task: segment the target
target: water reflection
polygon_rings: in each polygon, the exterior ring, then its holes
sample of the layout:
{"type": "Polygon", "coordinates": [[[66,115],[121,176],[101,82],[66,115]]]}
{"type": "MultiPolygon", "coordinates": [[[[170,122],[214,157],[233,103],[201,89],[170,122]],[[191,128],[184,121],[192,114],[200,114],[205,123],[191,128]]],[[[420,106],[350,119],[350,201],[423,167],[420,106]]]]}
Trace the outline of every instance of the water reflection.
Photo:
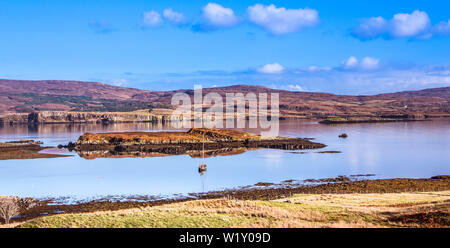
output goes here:
{"type": "MultiPolygon", "coordinates": [[[[109,195],[123,196],[138,195],[150,195],[159,196],[216,190],[254,184],[260,182],[272,182],[276,183],[291,179],[296,180],[326,178],[333,178],[339,175],[376,174],[378,178],[410,177],[414,178],[429,177],[441,174],[450,174],[450,120],[424,122],[359,124],[343,125],[320,125],[313,121],[280,121],[280,136],[315,138],[314,141],[326,144],[327,148],[321,150],[336,150],[343,153],[316,153],[317,150],[294,153],[290,151],[263,149],[255,150],[205,151],[205,163],[209,166],[204,174],[199,173],[198,167],[202,162],[202,153],[198,152],[187,155],[171,156],[126,156],[120,159],[109,156],[98,156],[94,159],[86,159],[77,155],[65,158],[0,161],[0,195],[12,195],[38,197],[49,197],[98,198],[109,195]],[[340,133],[348,133],[348,139],[337,138],[340,133]]],[[[171,130],[172,127],[149,123],[123,123],[104,126],[99,124],[60,124],[36,126],[4,126],[0,131],[0,140],[34,139],[43,141],[45,145],[55,146],[77,140],[82,133],[91,132],[171,130]]]]}
{"type": "Polygon", "coordinates": [[[0,127],[0,138],[4,138],[14,136],[32,135],[34,136],[39,135],[45,137],[49,134],[53,135],[64,134],[82,134],[88,132],[95,132],[132,131],[136,131],[143,130],[141,131],[158,130],[173,130],[170,125],[167,125],[159,122],[157,123],[114,123],[105,125],[103,124],[83,124],[79,123],[69,124],[56,124],[34,125],[5,125],[2,127],[0,127]]]}
{"type": "MultiPolygon", "coordinates": [[[[136,158],[157,157],[178,156],[181,154],[173,154],[153,152],[133,151],[125,151],[103,150],[97,150],[93,151],[76,151],[79,157],[90,160],[101,158],[136,158]]],[[[256,150],[260,148],[221,148],[223,149],[204,150],[206,151],[198,150],[190,150],[184,153],[192,158],[204,158],[220,156],[228,156],[242,154],[250,150],[256,150]]]]}

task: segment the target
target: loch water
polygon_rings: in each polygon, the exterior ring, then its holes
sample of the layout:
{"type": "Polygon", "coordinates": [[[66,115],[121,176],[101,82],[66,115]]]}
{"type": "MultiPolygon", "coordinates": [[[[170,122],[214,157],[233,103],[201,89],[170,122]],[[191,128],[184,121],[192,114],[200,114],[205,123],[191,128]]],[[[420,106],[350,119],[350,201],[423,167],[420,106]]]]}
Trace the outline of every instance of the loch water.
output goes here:
{"type": "MultiPolygon", "coordinates": [[[[23,197],[35,197],[40,199],[66,197],[70,199],[86,200],[102,198],[108,196],[119,199],[131,196],[142,196],[171,197],[184,194],[234,188],[251,185],[261,182],[279,183],[285,180],[296,180],[330,178],[342,175],[375,174],[375,178],[426,178],[437,175],[450,174],[450,119],[428,121],[324,125],[312,120],[288,120],[280,121],[280,136],[311,138],[328,146],[317,150],[292,151],[265,149],[248,151],[238,155],[209,157],[204,159],[208,170],[202,175],[197,171],[202,158],[192,158],[187,155],[139,158],[100,158],[89,160],[80,157],[74,152],[62,152],[74,156],[48,159],[14,160],[0,161],[0,195],[15,195],[23,197]],[[337,137],[342,133],[348,133],[348,138],[344,139],[337,137]],[[322,151],[338,151],[341,153],[318,153],[322,151]]],[[[171,128],[162,124],[142,123],[104,124],[50,124],[35,126],[0,126],[0,142],[24,139],[42,140],[45,146],[54,146],[74,141],[84,132],[139,131],[149,131],[170,130],[171,128]]]]}

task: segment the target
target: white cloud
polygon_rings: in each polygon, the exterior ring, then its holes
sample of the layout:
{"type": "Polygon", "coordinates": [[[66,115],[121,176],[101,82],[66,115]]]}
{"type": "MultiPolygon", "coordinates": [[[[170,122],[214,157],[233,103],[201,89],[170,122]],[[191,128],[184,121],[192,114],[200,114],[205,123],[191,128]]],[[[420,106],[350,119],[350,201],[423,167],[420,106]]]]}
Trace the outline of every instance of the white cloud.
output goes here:
{"type": "Polygon", "coordinates": [[[375,38],[379,36],[387,31],[388,23],[384,18],[380,17],[371,17],[373,18],[363,19],[361,20],[361,24],[352,31],[352,33],[362,39],[371,39],[375,38]]]}
{"type": "Polygon", "coordinates": [[[229,8],[226,8],[216,3],[208,3],[207,5],[203,7],[202,11],[202,15],[204,20],[206,23],[205,24],[213,28],[227,27],[231,27],[236,25],[239,21],[237,17],[235,15],[233,10],[229,8]]]}
{"type": "Polygon", "coordinates": [[[298,84],[296,84],[282,85],[273,83],[267,86],[270,88],[275,89],[276,89],[292,91],[308,91],[305,88],[298,84]]]}
{"type": "MultiPolygon", "coordinates": [[[[149,82],[149,78],[153,78],[150,83],[170,82],[176,88],[183,87],[193,81],[197,82],[204,85],[242,84],[263,85],[278,89],[301,89],[295,85],[299,85],[304,91],[313,92],[325,92],[339,94],[350,94],[355,95],[374,94],[407,90],[415,90],[434,87],[450,87],[450,64],[430,65],[420,66],[408,65],[385,62],[385,65],[381,66],[381,62],[377,70],[350,69],[344,69],[343,66],[337,66],[328,71],[314,72],[307,71],[307,67],[296,70],[290,70],[287,67],[281,74],[264,74],[254,70],[244,69],[236,71],[221,71],[219,70],[214,73],[173,73],[161,75],[158,78],[151,74],[140,74],[139,78],[137,75],[133,79],[134,87],[138,83],[144,85],[149,82]]],[[[361,58],[361,63],[365,59],[361,58]]]]}
{"type": "Polygon", "coordinates": [[[260,4],[256,4],[256,5],[248,7],[247,11],[249,16],[250,21],[274,34],[283,34],[301,31],[300,28],[317,25],[319,21],[318,11],[311,9],[306,8],[304,9],[287,9],[283,7],[279,8],[272,4],[267,6],[260,4]]]}
{"type": "Polygon", "coordinates": [[[258,72],[262,73],[271,74],[277,74],[283,72],[285,68],[279,64],[278,63],[275,63],[271,64],[267,64],[263,66],[258,69],[258,72]]]}
{"type": "Polygon", "coordinates": [[[406,14],[402,13],[394,15],[393,20],[392,18],[391,22],[390,32],[393,37],[413,37],[424,33],[430,25],[430,20],[427,13],[422,11],[417,10],[410,14],[406,14]]]}
{"type": "Polygon", "coordinates": [[[449,20],[446,22],[444,21],[437,24],[433,29],[433,33],[440,35],[450,35],[450,20],[449,20]]]}
{"type": "Polygon", "coordinates": [[[363,58],[361,62],[360,62],[356,57],[352,56],[342,62],[342,65],[344,69],[355,69],[372,70],[377,69],[379,66],[379,59],[368,57],[363,58]]]}
{"type": "Polygon", "coordinates": [[[148,12],[144,12],[144,17],[142,22],[142,26],[147,27],[155,27],[159,25],[162,21],[161,17],[159,13],[153,10],[152,10],[148,12]]]}
{"type": "Polygon", "coordinates": [[[386,20],[381,17],[374,17],[366,19],[362,19],[359,25],[352,30],[352,35],[362,40],[374,39],[378,37],[391,38],[427,38],[431,37],[430,30],[431,24],[430,19],[427,13],[419,10],[416,10],[410,14],[406,13],[401,13],[395,14],[391,20],[386,20]]]}
{"type": "Polygon", "coordinates": [[[170,8],[168,8],[164,10],[163,13],[164,18],[168,20],[172,23],[176,24],[180,24],[185,23],[185,16],[181,13],[177,12],[170,8]]]}
{"type": "Polygon", "coordinates": [[[353,56],[350,57],[344,61],[343,62],[343,67],[348,69],[352,68],[356,68],[359,64],[359,62],[357,58],[353,56]]]}
{"type": "Polygon", "coordinates": [[[311,72],[327,71],[331,70],[333,68],[329,67],[326,67],[314,66],[310,66],[306,69],[311,72]]]}
{"type": "Polygon", "coordinates": [[[361,62],[361,68],[369,70],[377,69],[379,65],[379,59],[377,59],[370,57],[365,57],[361,62]]]}
{"type": "Polygon", "coordinates": [[[125,79],[114,79],[110,81],[111,84],[115,86],[124,86],[128,85],[128,81],[125,79]]]}
{"type": "Polygon", "coordinates": [[[292,85],[288,85],[285,87],[289,90],[296,91],[306,91],[301,86],[297,84],[294,85],[290,84],[292,85]]]}

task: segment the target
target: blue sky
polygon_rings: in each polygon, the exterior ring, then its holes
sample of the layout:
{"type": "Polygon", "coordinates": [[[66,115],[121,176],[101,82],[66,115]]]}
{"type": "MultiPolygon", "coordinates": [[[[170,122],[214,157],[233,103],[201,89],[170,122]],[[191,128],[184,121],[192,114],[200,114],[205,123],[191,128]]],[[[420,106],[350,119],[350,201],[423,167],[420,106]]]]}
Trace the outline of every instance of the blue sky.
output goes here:
{"type": "Polygon", "coordinates": [[[450,86],[450,4],[445,1],[344,1],[321,0],[299,1],[151,1],[135,0],[85,1],[1,0],[0,8],[0,78],[21,79],[54,79],[96,81],[116,85],[154,90],[190,88],[199,83],[206,87],[239,84],[253,84],[288,90],[319,91],[343,94],[368,94],[435,87],[450,86]]]}

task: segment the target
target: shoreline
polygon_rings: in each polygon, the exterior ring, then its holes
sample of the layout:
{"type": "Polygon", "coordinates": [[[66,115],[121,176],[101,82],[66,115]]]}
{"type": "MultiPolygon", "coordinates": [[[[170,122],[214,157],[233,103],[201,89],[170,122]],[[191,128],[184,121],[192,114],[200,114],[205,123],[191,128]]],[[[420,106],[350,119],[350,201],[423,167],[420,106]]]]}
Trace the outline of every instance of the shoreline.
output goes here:
{"type": "MultiPolygon", "coordinates": [[[[77,111],[54,111],[48,110],[35,112],[17,113],[6,113],[0,114],[0,126],[33,125],[62,124],[101,124],[106,125],[110,124],[131,123],[170,123],[170,116],[173,109],[158,109],[154,112],[150,110],[148,111],[139,110],[126,112],[87,112],[77,111]]],[[[316,120],[322,124],[369,123],[390,122],[426,121],[450,118],[450,114],[444,113],[439,114],[435,113],[424,113],[417,115],[413,113],[399,113],[395,114],[367,116],[363,115],[350,116],[342,115],[335,116],[331,114],[329,115],[299,116],[283,115],[279,116],[279,120],[316,120]]],[[[223,117],[223,122],[227,119],[223,117]]]]}
{"type": "Polygon", "coordinates": [[[134,207],[120,210],[102,210],[85,213],[72,213],[39,217],[31,220],[16,222],[4,227],[33,228],[244,228],[387,228],[450,228],[450,191],[435,192],[350,194],[297,194],[274,200],[244,200],[228,197],[168,203],[162,205],[134,207]]]}
{"type": "Polygon", "coordinates": [[[58,199],[40,200],[38,206],[25,212],[18,218],[13,219],[17,222],[30,220],[38,217],[62,214],[71,214],[90,213],[100,211],[115,211],[133,208],[141,208],[159,206],[176,203],[226,198],[244,201],[269,201],[278,200],[298,194],[317,195],[325,195],[330,194],[341,195],[356,194],[360,195],[373,194],[384,194],[432,192],[450,191],[450,176],[445,175],[428,178],[415,179],[407,178],[379,179],[366,179],[358,180],[356,176],[350,178],[342,176],[336,178],[314,179],[304,180],[305,182],[320,183],[316,185],[298,184],[291,180],[286,180],[281,184],[261,183],[255,184],[263,186],[244,187],[236,189],[232,189],[202,193],[192,193],[187,196],[176,198],[160,199],[150,196],[135,197],[134,200],[129,199],[124,201],[108,198],[99,199],[86,202],[79,202],[72,204],[63,204],[57,202],[58,199]]]}
{"type": "Polygon", "coordinates": [[[66,155],[58,154],[46,153],[40,152],[53,147],[47,147],[41,146],[43,142],[39,142],[32,140],[22,140],[22,141],[0,142],[0,160],[28,159],[49,158],[68,157],[72,155],[66,155]]]}

